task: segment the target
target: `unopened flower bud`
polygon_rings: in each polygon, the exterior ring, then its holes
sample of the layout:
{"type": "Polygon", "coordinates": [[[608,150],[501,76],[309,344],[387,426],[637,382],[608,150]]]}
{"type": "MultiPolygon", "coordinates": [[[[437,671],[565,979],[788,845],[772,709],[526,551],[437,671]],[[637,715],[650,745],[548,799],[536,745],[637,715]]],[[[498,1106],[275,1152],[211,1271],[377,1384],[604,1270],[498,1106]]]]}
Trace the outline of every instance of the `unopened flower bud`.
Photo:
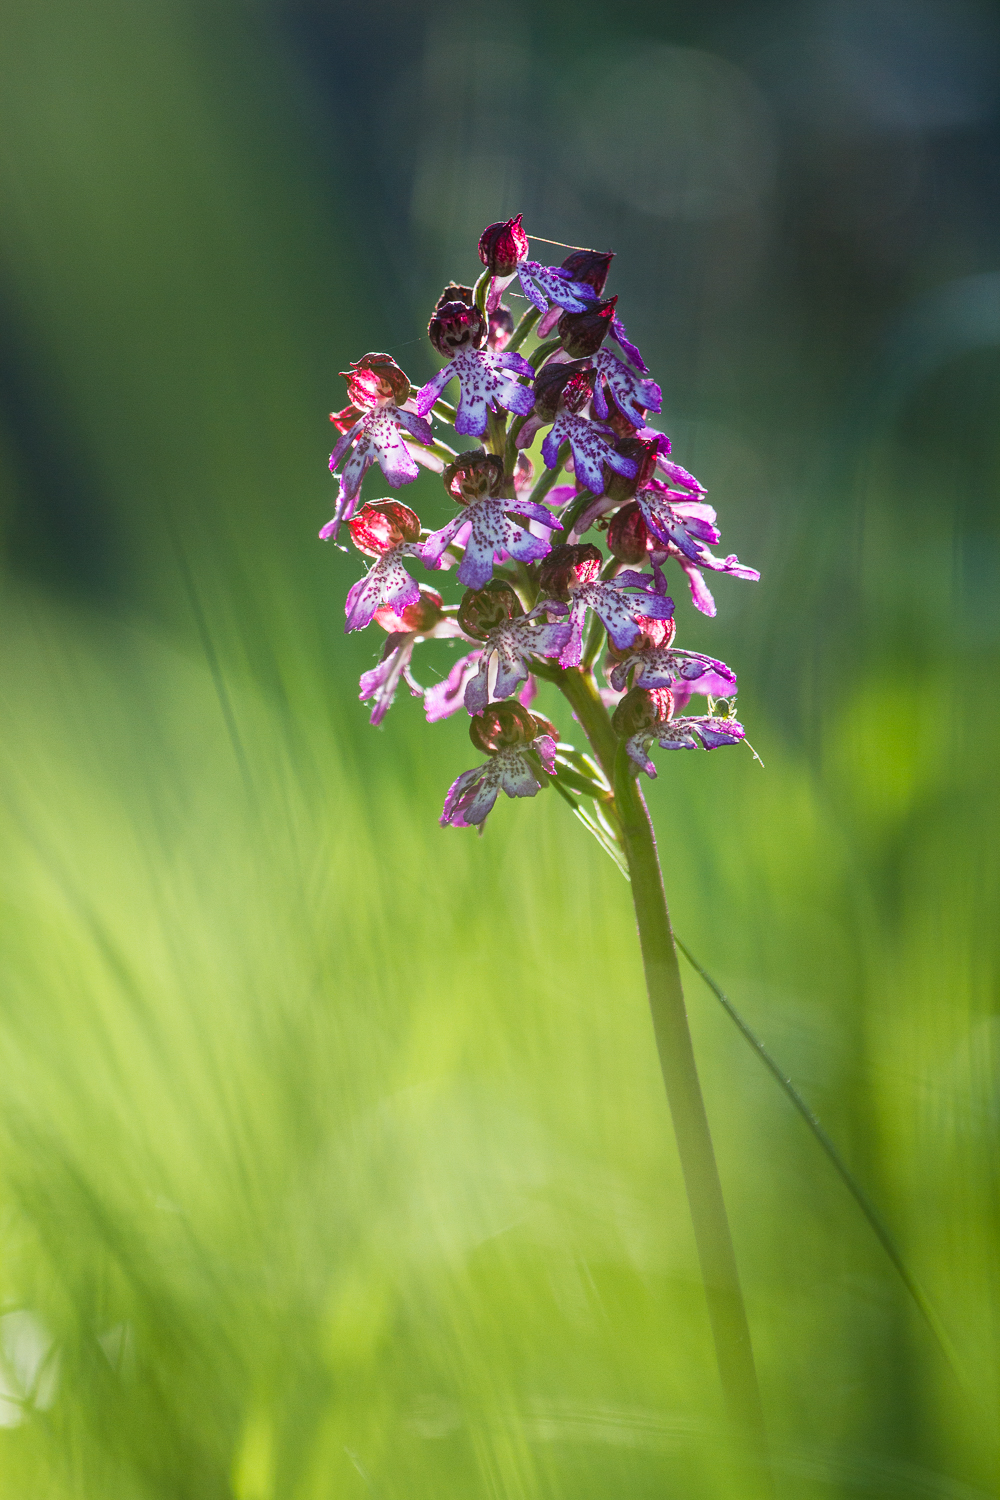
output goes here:
{"type": "Polygon", "coordinates": [[[603,560],[600,550],[590,542],[575,545],[565,544],[555,546],[541,562],[539,570],[539,588],[541,597],[557,598],[564,601],[568,600],[570,585],[574,583],[591,582],[599,576],[603,560]]]}
{"type": "Polygon", "coordinates": [[[475,639],[484,640],[490,631],[506,621],[522,615],[524,610],[514,590],[502,581],[494,579],[481,590],[467,589],[458,610],[457,620],[464,632],[475,639]]]}
{"type": "Polygon", "coordinates": [[[631,566],[644,562],[647,554],[648,530],[640,508],[635,501],[631,501],[622,507],[612,519],[608,528],[607,537],[608,548],[618,560],[631,566]]]}
{"type": "Polygon", "coordinates": [[[611,261],[614,257],[614,252],[598,252],[591,250],[578,250],[569,255],[562,263],[562,267],[570,272],[572,281],[590,286],[599,297],[605,288],[611,261]]]}
{"type": "Polygon", "coordinates": [[[612,717],[612,725],[619,738],[626,739],[669,719],[673,710],[673,700],[670,692],[667,688],[646,689],[632,687],[617,706],[612,717]]]}
{"type": "Polygon", "coordinates": [[[480,347],[487,333],[487,321],[481,310],[462,301],[452,301],[438,306],[431,318],[428,327],[428,336],[437,353],[449,359],[463,349],[480,347]]]}
{"type": "Polygon", "coordinates": [[[400,502],[387,499],[374,502],[366,502],[358,513],[347,522],[352,540],[357,548],[368,556],[377,557],[404,542],[414,543],[420,539],[420,520],[413,510],[400,502]]]}
{"type": "Polygon", "coordinates": [[[464,285],[450,282],[443,290],[435,305],[435,310],[439,310],[452,301],[462,302],[469,306],[474,304],[474,289],[464,285]]]}
{"type": "Polygon", "coordinates": [[[356,406],[367,411],[375,406],[391,402],[401,405],[407,400],[410,392],[410,381],[394,359],[386,353],[368,353],[360,361],[352,362],[352,370],[339,373],[347,380],[350,400],[356,406]]]}
{"type": "Polygon", "coordinates": [[[426,585],[420,584],[420,601],[406,607],[399,613],[388,607],[377,610],[374,615],[374,621],[390,634],[412,631],[423,634],[428,632],[443,618],[443,603],[441,595],[426,585]]]}
{"type": "Polygon", "coordinates": [[[617,296],[606,301],[594,303],[587,311],[576,313],[564,312],[559,321],[557,330],[564,350],[575,360],[589,357],[595,353],[611,330],[617,296]]]}
{"type": "Polygon", "coordinates": [[[502,352],[509,341],[514,329],[514,321],[510,308],[502,304],[489,314],[489,329],[487,342],[490,349],[496,352],[502,352]]]}
{"type": "Polygon", "coordinates": [[[545,421],[553,421],[559,409],[577,413],[592,396],[596,372],[582,361],[568,362],[550,362],[544,365],[537,375],[534,383],[535,413],[545,421]]]}
{"type": "Polygon", "coordinates": [[[500,703],[489,705],[482,714],[473,716],[470,723],[470,739],[477,748],[489,754],[496,754],[499,750],[514,745],[530,743],[538,734],[539,722],[534,715],[515,700],[506,700],[500,703]]]}
{"type": "Polygon", "coordinates": [[[504,466],[502,457],[487,453],[482,448],[461,453],[443,469],[442,477],[446,491],[458,504],[466,505],[485,497],[496,496],[504,482],[504,466]]]}
{"type": "Polygon", "coordinates": [[[527,258],[529,250],[528,238],[521,225],[523,215],[519,214],[515,218],[491,224],[483,232],[479,241],[479,253],[481,261],[494,276],[508,276],[515,270],[518,262],[527,258]]]}

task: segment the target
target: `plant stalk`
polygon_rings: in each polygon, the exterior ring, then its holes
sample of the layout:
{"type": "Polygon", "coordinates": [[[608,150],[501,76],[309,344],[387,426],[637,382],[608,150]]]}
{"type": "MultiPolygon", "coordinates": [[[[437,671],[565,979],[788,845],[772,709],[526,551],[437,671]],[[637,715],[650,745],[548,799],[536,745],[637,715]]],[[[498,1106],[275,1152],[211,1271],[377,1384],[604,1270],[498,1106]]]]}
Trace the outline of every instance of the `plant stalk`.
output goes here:
{"type": "Polygon", "coordinates": [[[767,1441],[749,1330],[715,1155],[696,1067],[674,940],[668,913],[653,827],[644,798],[622,743],[617,750],[614,781],[616,801],[628,863],[646,981],[660,1063],[672,1117],[691,1214],[725,1401],[732,1426],[759,1462],[766,1490],[767,1441]]]}

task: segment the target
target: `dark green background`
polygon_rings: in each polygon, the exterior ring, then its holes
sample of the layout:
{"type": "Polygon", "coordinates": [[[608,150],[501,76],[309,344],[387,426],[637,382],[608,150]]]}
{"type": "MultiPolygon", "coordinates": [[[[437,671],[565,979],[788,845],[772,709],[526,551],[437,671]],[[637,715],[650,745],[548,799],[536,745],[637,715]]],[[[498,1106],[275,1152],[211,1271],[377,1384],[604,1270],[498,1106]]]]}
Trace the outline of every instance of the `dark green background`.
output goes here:
{"type": "MultiPolygon", "coordinates": [[[[443,282],[474,277],[482,224],[520,210],[532,234],[613,249],[620,311],[664,387],[663,426],[720,511],[724,546],[763,571],[759,586],[719,578],[715,622],[679,603],[681,638],[739,671],[741,716],[767,770],[742,753],[665,759],[651,796],[675,923],[802,1088],[883,1210],[952,1341],[964,1392],[865,1224],[786,1102],[693,975],[689,1003],[750,1310],[782,1497],[980,1497],[994,1492],[997,1467],[997,760],[1000,30],[992,6],[936,3],[458,6],[14,0],[3,6],[0,110],[0,470],[2,477],[0,1057],[0,1495],[313,1497],[731,1497],[741,1480],[721,1467],[718,1397],[694,1251],[643,997],[627,885],[554,797],[497,808],[484,840],[436,826],[446,785],[475,758],[460,719],[430,728],[406,694],[375,733],[355,689],[379,642],[342,635],[342,602],[358,561],[314,540],[334,494],[324,466],[347,360],[385,347],[418,382],[435,368],[422,328],[443,282]]],[[[449,511],[429,476],[403,494],[434,525],[449,511]]]]}

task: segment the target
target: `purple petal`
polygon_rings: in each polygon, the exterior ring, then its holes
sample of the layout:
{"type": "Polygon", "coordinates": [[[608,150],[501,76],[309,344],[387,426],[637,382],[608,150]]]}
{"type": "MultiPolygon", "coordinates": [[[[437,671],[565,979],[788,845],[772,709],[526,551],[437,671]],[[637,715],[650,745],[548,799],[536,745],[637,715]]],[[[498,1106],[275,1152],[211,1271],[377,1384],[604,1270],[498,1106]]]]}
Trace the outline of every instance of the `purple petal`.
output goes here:
{"type": "Polygon", "coordinates": [[[556,742],[550,735],[540,735],[532,743],[532,748],[538,755],[545,770],[551,775],[555,775],[555,764],[556,742]]]}
{"type": "Polygon", "coordinates": [[[415,404],[416,414],[423,419],[431,409],[445,387],[454,376],[454,360],[444,367],[421,388],[416,397],[415,404]]]}
{"type": "Polygon", "coordinates": [[[489,701],[489,693],[488,680],[490,656],[489,652],[480,652],[477,669],[467,682],[464,693],[464,704],[468,712],[473,715],[483,712],[489,701]]]}
{"type": "MultiPolygon", "coordinates": [[[[465,816],[465,812],[473,800],[474,790],[487,772],[488,766],[482,765],[462,773],[452,784],[446,796],[442,813],[439,821],[442,826],[466,827],[470,825],[465,816]]],[[[496,799],[495,791],[489,807],[496,799]]]]}
{"type": "Polygon", "coordinates": [[[397,420],[417,442],[428,446],[434,442],[434,434],[430,424],[420,416],[403,408],[396,408],[396,415],[397,420]]]}
{"type": "Polygon", "coordinates": [[[420,555],[426,567],[433,570],[438,568],[442,556],[450,543],[456,538],[463,527],[470,523],[464,510],[453,517],[446,525],[430,535],[421,546],[420,555]]]}
{"type": "Polygon", "coordinates": [[[437,722],[449,716],[462,707],[466,684],[474,674],[482,653],[477,650],[459,658],[454,664],[444,680],[428,688],[424,694],[425,715],[428,722],[437,722]]]}
{"type": "Polygon", "coordinates": [[[362,417],[345,433],[341,436],[330,456],[329,463],[330,472],[334,472],[345,454],[362,428],[364,417],[362,417]]]}
{"type": "Polygon", "coordinates": [[[693,603],[698,610],[709,617],[714,617],[717,612],[714,598],[707,586],[700,569],[682,557],[677,560],[688,578],[693,603]]]}
{"type": "Polygon", "coordinates": [[[649,374],[648,367],[643,360],[637,348],[628,338],[626,329],[620,319],[615,315],[612,325],[612,336],[623,350],[626,355],[643,374],[649,374]]]}
{"type": "Polygon", "coordinates": [[[536,373],[534,367],[522,356],[515,351],[497,353],[493,354],[494,362],[503,368],[514,371],[533,380],[536,373]]]}
{"type": "Polygon", "coordinates": [[[544,340],[559,321],[563,310],[558,304],[554,304],[542,317],[538,323],[536,331],[538,338],[544,340]]]}

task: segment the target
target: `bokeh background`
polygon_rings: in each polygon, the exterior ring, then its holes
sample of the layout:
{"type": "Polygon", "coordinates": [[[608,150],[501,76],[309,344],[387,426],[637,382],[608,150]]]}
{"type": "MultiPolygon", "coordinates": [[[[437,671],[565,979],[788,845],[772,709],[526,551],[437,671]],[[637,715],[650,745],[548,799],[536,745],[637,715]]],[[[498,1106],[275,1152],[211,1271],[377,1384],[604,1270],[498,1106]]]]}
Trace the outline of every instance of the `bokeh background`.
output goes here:
{"type": "MultiPolygon", "coordinates": [[[[683,639],[739,670],[741,717],[767,769],[741,753],[671,758],[650,793],[676,927],[793,1076],[882,1210],[955,1348],[950,1367],[873,1235],[796,1115],[699,979],[688,975],[689,1005],[748,1300],[782,1497],[975,1500],[996,1493],[1000,1072],[996,671],[1000,612],[1000,18],[977,0],[486,4],[379,0],[6,0],[0,96],[0,756],[0,1496],[488,1500],[740,1496],[742,1476],[721,1466],[720,1407],[694,1251],[643,993],[627,884],[555,797],[497,808],[484,839],[436,826],[445,787],[473,759],[460,719],[430,728],[406,694],[376,732],[355,694],[380,642],[342,635],[342,600],[358,561],[314,539],[332,509],[326,459],[347,360],[386,347],[418,382],[435,368],[422,329],[443,282],[473,278],[482,225],[520,210],[533,234],[617,251],[612,288],[664,391],[663,425],[720,510],[725,547],[763,571],[759,586],[718,579],[715,622],[678,603],[683,639]]],[[[406,493],[431,525],[449,513],[430,475],[406,493]]]]}

